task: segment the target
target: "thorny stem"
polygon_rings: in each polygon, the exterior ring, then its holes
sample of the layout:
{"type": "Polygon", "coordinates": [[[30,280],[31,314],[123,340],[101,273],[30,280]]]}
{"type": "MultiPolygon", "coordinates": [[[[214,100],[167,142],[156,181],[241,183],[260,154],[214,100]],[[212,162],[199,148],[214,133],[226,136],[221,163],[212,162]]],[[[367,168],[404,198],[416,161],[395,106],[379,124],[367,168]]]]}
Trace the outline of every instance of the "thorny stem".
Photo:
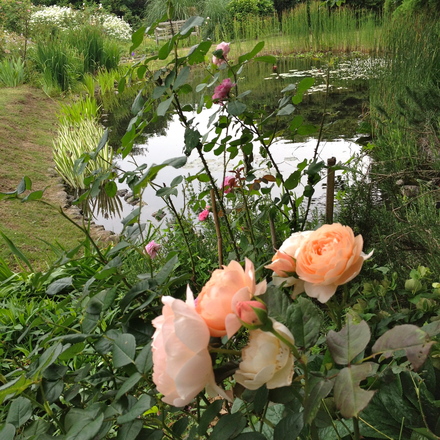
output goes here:
{"type": "MultiPolygon", "coordinates": [[[[320,128],[319,132],[316,146],[314,151],[313,160],[314,161],[316,160],[318,153],[318,149],[321,141],[325,118],[327,111],[327,107],[329,95],[330,79],[330,64],[327,69],[326,82],[326,90],[323,111],[321,119],[320,128]]],[[[312,196],[309,196],[305,213],[301,229],[303,230],[309,213],[312,200],[312,196]]]]}
{"type": "Polygon", "coordinates": [[[186,232],[185,231],[183,224],[179,215],[170,197],[166,197],[166,202],[170,208],[173,212],[178,222],[182,232],[186,246],[187,246],[190,257],[192,270],[193,280],[195,280],[196,276],[195,264],[191,250],[186,232]]]}

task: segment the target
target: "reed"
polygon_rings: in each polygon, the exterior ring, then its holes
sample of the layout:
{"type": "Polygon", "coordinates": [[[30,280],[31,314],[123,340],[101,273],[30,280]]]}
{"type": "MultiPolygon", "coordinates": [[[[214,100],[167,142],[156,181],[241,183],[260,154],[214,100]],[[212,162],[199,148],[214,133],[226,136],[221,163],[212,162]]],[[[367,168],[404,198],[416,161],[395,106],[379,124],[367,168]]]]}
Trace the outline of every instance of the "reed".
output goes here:
{"type": "Polygon", "coordinates": [[[73,125],[80,124],[83,119],[95,119],[95,120],[99,117],[99,113],[100,107],[96,100],[93,96],[86,96],[79,99],[68,104],[61,104],[60,112],[58,116],[60,123],[67,123],[73,125]]]}
{"type": "Polygon", "coordinates": [[[6,58],[0,61],[0,85],[7,87],[16,87],[19,85],[24,83],[25,79],[25,65],[23,61],[19,58],[6,59],[6,58]]]}
{"type": "Polygon", "coordinates": [[[87,175],[108,172],[112,167],[113,151],[107,142],[97,156],[96,160],[89,160],[86,167],[83,172],[78,172],[75,165],[77,160],[85,153],[91,152],[97,147],[99,142],[103,135],[104,129],[96,120],[88,118],[74,124],[69,123],[66,119],[59,126],[57,136],[53,144],[53,156],[56,166],[56,170],[59,174],[70,187],[76,189],[86,189],[87,185],[84,183],[84,179],[87,175]]]}

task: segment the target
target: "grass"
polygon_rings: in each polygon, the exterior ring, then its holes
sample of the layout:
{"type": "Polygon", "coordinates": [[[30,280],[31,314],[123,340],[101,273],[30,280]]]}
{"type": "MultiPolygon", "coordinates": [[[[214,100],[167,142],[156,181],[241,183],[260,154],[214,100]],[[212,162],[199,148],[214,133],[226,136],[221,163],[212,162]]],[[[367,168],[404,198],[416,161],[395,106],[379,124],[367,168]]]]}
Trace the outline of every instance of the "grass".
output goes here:
{"type": "MultiPolygon", "coordinates": [[[[54,165],[52,159],[52,140],[56,132],[58,103],[50,99],[40,90],[25,86],[14,88],[3,88],[0,94],[0,179],[0,192],[14,191],[23,176],[28,176],[33,184],[32,190],[47,188],[43,200],[54,205],[54,208],[37,202],[22,203],[17,200],[0,201],[0,230],[20,248],[36,269],[44,269],[55,257],[46,241],[52,244],[58,243],[67,249],[74,248],[83,237],[79,230],[57,212],[60,202],[59,178],[49,176],[48,169],[54,165]]],[[[5,243],[0,239],[0,256],[15,268],[17,264],[5,243]]]]}

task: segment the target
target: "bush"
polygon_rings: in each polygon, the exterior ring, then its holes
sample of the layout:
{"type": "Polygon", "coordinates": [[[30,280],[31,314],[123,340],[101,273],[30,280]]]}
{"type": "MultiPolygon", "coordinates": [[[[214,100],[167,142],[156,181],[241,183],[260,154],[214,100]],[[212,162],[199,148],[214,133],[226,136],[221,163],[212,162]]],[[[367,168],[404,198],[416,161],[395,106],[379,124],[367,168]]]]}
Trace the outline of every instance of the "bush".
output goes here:
{"type": "Polygon", "coordinates": [[[20,33],[24,33],[29,16],[32,5],[29,0],[15,1],[17,0],[0,0],[0,27],[2,27],[9,31],[20,33]]]}
{"type": "Polygon", "coordinates": [[[231,0],[227,6],[227,10],[235,20],[242,21],[246,19],[249,15],[253,15],[264,16],[274,13],[274,8],[273,3],[269,0],[231,0]]]}

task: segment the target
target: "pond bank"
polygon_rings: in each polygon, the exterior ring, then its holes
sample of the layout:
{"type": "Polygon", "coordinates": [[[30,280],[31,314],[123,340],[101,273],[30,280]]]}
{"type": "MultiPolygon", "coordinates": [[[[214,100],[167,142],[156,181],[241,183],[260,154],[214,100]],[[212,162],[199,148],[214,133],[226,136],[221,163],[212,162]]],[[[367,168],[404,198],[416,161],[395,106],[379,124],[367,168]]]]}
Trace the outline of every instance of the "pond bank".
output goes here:
{"type": "MultiPolygon", "coordinates": [[[[52,148],[52,140],[56,132],[57,115],[59,102],[46,96],[41,90],[27,86],[14,88],[3,88],[0,97],[0,192],[14,191],[23,177],[28,176],[32,182],[32,192],[46,188],[43,199],[44,203],[34,202],[22,203],[17,200],[0,200],[0,229],[26,256],[36,269],[45,269],[56,257],[49,244],[58,245],[69,251],[85,238],[82,232],[58,212],[59,207],[67,209],[66,194],[63,182],[53,171],[52,148]]],[[[8,247],[2,242],[0,249],[0,257],[6,260],[13,269],[19,268],[8,247]]],[[[76,211],[71,209],[65,211],[74,220],[82,222],[76,211]]],[[[99,237],[102,227],[93,228],[93,236],[105,243],[105,239],[99,237]]]]}

